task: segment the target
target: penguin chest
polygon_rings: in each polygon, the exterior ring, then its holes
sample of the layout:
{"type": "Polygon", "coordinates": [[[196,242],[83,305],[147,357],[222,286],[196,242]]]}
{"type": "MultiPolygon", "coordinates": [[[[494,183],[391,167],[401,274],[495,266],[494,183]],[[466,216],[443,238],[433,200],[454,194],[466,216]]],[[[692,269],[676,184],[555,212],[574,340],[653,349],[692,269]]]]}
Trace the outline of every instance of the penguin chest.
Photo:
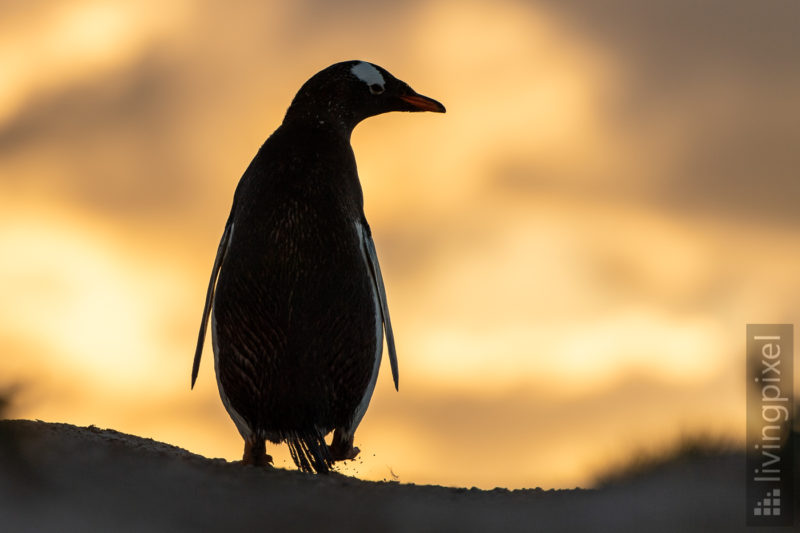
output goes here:
{"type": "Polygon", "coordinates": [[[261,234],[279,236],[259,250],[242,246],[248,240],[234,241],[221,271],[214,305],[215,353],[220,390],[238,416],[266,429],[313,425],[324,427],[348,426],[365,411],[376,379],[382,341],[380,308],[361,240],[360,225],[351,223],[345,226],[311,230],[304,228],[294,233],[282,228],[261,234]]]}

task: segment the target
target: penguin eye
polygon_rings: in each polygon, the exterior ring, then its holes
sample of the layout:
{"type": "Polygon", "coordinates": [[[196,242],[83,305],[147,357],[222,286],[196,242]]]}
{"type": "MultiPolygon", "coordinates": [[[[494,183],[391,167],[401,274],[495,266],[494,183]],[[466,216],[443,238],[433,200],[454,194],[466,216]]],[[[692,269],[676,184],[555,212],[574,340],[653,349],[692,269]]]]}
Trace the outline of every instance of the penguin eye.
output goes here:
{"type": "Polygon", "coordinates": [[[372,94],[376,95],[380,94],[384,92],[384,86],[383,86],[379,84],[376,83],[369,85],[369,89],[372,94]]]}

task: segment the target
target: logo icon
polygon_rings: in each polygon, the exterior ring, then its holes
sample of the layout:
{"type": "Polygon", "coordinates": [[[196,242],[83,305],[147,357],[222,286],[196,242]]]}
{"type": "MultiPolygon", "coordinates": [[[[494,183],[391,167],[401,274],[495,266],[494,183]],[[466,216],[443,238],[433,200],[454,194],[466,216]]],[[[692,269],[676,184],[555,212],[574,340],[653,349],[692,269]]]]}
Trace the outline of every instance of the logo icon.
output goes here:
{"type": "Polygon", "coordinates": [[[760,500],[756,502],[753,512],[753,516],[780,516],[781,512],[781,508],[780,489],[776,488],[771,491],[767,491],[766,496],[760,500]]]}

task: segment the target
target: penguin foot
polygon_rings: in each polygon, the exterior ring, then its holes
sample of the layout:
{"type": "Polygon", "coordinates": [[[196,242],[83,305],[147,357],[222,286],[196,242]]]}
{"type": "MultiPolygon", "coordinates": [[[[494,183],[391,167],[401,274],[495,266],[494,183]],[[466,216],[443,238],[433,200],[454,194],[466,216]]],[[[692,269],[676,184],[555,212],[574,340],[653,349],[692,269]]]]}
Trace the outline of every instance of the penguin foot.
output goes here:
{"type": "Polygon", "coordinates": [[[360,449],[353,446],[354,439],[354,435],[352,435],[348,438],[344,438],[344,432],[338,429],[336,429],[330,446],[328,447],[332,461],[352,460],[360,453],[360,449]]]}
{"type": "Polygon", "coordinates": [[[337,452],[331,447],[329,448],[331,455],[333,461],[352,460],[360,453],[360,448],[352,446],[349,450],[337,452]]]}
{"type": "Polygon", "coordinates": [[[249,465],[265,467],[271,467],[274,459],[266,453],[265,439],[247,439],[245,443],[244,451],[242,461],[242,465],[249,465]]]}

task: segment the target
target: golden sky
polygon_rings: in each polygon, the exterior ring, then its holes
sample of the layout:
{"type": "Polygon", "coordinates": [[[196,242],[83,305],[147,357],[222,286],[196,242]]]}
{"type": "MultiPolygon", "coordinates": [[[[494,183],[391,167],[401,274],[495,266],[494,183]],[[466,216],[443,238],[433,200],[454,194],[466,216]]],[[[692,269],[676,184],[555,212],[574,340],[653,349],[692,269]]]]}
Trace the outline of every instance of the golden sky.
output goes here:
{"type": "MultiPolygon", "coordinates": [[[[210,268],[237,181],[262,142],[276,128],[297,88],[312,74],[337,60],[364,59],[378,64],[448,107],[447,115],[397,113],[367,120],[352,135],[367,207],[385,278],[400,358],[400,392],[395,392],[385,363],[370,408],[355,439],[363,455],[343,471],[365,478],[482,487],[564,487],[588,484],[597,471],[638,449],[658,449],[683,434],[699,432],[744,436],[744,324],[755,322],[800,322],[800,95],[800,4],[793,0],[555,2],[551,1],[243,2],[220,3],[75,0],[0,3],[0,292],[0,386],[21,385],[11,415],[111,428],[163,440],[205,455],[238,460],[242,441],[220,403],[208,352],[195,391],[188,390],[191,362],[210,268]]],[[[293,467],[285,450],[270,448],[278,466],[293,467]]]]}

